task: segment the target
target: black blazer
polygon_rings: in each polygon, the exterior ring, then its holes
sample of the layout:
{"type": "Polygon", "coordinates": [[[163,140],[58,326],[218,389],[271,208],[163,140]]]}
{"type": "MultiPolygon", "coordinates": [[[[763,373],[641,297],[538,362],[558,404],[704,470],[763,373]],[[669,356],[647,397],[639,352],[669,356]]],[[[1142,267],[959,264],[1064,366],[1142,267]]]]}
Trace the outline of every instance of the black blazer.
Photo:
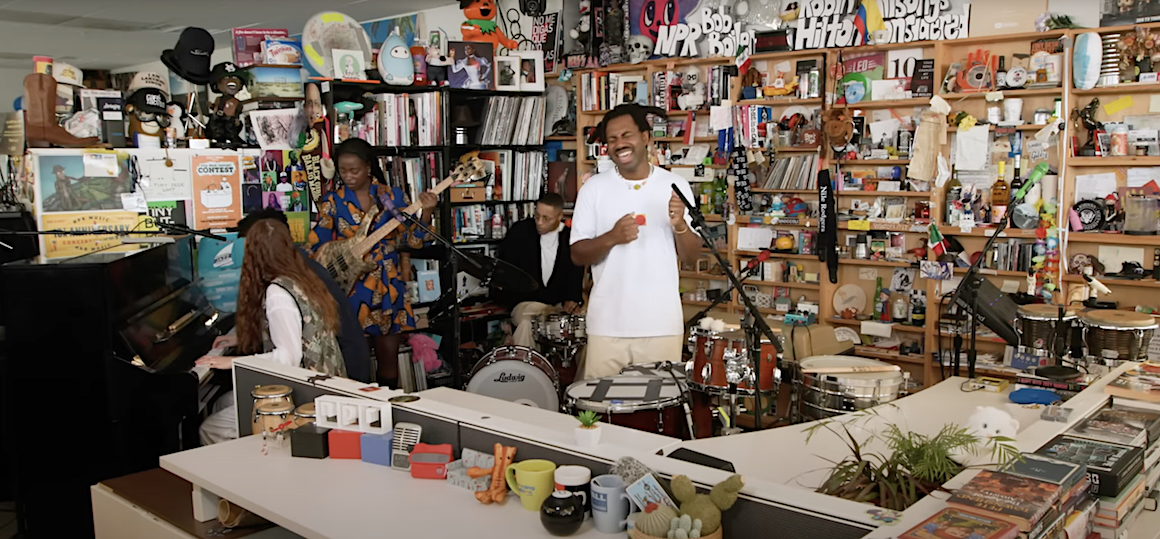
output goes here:
{"type": "Polygon", "coordinates": [[[529,218],[519,221],[511,226],[500,246],[499,259],[510,263],[529,274],[541,286],[537,291],[529,295],[520,296],[509,294],[494,297],[495,300],[510,307],[524,301],[535,301],[553,305],[568,301],[582,302],[582,287],[584,268],[572,263],[570,252],[570,228],[566,226],[560,231],[555,265],[548,283],[543,283],[540,250],[540,235],[536,229],[534,220],[529,218]]]}

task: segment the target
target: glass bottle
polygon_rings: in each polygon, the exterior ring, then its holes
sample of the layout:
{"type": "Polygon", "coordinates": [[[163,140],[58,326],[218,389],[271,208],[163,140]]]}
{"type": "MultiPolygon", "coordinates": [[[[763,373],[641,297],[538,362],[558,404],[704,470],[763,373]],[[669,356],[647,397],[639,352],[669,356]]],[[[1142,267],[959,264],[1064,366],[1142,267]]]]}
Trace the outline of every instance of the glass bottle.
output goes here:
{"type": "Polygon", "coordinates": [[[713,186],[713,214],[719,215],[723,215],[727,194],[727,183],[724,175],[718,174],[712,184],[713,186]]]}
{"type": "Polygon", "coordinates": [[[872,320],[882,320],[888,311],[888,306],[882,298],[883,293],[882,282],[882,278],[877,276],[874,300],[874,311],[872,320]]]}
{"type": "Polygon", "coordinates": [[[906,323],[909,315],[909,303],[904,294],[896,294],[892,304],[891,315],[894,323],[906,323]]]}
{"type": "Polygon", "coordinates": [[[961,212],[955,209],[962,192],[962,185],[957,176],[957,171],[953,171],[951,179],[947,183],[945,187],[945,200],[946,204],[945,219],[945,223],[950,226],[957,226],[961,212]]]}
{"type": "Polygon", "coordinates": [[[1005,65],[1005,56],[1000,56],[998,62],[998,69],[995,80],[997,89],[1002,89],[1007,87],[1006,80],[1007,73],[1005,65]]]}
{"type": "Polygon", "coordinates": [[[992,222],[999,223],[1005,214],[1010,197],[1008,186],[1001,173],[992,186],[990,193],[991,197],[992,211],[992,222]]]}

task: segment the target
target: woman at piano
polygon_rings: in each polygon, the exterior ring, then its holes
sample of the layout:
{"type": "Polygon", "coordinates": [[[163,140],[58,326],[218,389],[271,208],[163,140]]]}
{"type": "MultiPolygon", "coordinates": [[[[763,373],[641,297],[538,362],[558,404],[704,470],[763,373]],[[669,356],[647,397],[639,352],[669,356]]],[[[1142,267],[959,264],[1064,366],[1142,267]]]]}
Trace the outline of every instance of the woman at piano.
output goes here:
{"type": "MultiPolygon", "coordinates": [[[[349,293],[349,299],[367,335],[377,363],[376,381],[382,386],[396,387],[398,380],[397,355],[401,333],[415,328],[416,322],[406,291],[398,248],[422,248],[427,234],[412,223],[403,222],[367,255],[377,267],[358,281],[349,293]]],[[[341,181],[323,197],[318,209],[317,224],[308,237],[308,247],[313,253],[326,242],[354,237],[361,226],[381,227],[409,205],[402,190],[390,187],[369,143],[363,140],[351,138],[336,146],[333,156],[341,181]],[[373,206],[377,206],[379,212],[372,223],[363,223],[364,215],[373,206]]],[[[423,209],[421,221],[429,226],[438,198],[429,191],[419,194],[419,201],[423,209]]]]}
{"type": "MultiPolygon", "coordinates": [[[[246,235],[246,247],[239,287],[236,317],[236,337],[220,337],[215,346],[233,346],[248,358],[261,358],[289,366],[302,367],[332,376],[346,377],[345,363],[337,340],[339,325],[338,306],[323,282],[308,266],[299,254],[286,226],[274,220],[266,219],[254,223],[246,235]]],[[[204,421],[200,429],[202,445],[238,438],[233,395],[223,395],[217,402],[227,403],[204,421]]],[[[233,357],[208,355],[197,360],[196,364],[218,369],[232,368],[233,357]]]]}

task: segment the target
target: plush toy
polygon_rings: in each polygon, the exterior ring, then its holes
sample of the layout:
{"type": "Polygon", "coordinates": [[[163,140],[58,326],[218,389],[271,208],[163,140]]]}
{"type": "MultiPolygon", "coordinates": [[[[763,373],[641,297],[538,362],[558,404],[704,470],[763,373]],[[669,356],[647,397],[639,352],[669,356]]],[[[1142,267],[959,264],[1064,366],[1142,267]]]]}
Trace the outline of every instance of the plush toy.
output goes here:
{"type": "Polygon", "coordinates": [[[513,463],[516,452],[516,447],[506,447],[497,442],[494,447],[494,463],[492,467],[487,469],[476,467],[469,468],[466,475],[473,479],[491,474],[491,484],[488,490],[474,493],[476,498],[485,505],[501,502],[507,495],[507,484],[504,478],[507,467],[513,463]]]}
{"type": "Polygon", "coordinates": [[[427,47],[427,76],[432,86],[446,86],[449,84],[447,74],[448,67],[452,65],[451,61],[438,45],[432,44],[427,47]]]}
{"type": "Polygon", "coordinates": [[[387,85],[411,86],[415,80],[415,64],[406,42],[396,33],[392,33],[381,47],[378,59],[379,76],[387,85]]]}
{"type": "Polygon", "coordinates": [[[581,50],[587,52],[588,47],[591,37],[592,21],[591,0],[579,0],[579,17],[577,25],[569,33],[570,37],[578,42],[581,46],[581,50]]]}
{"type": "Polygon", "coordinates": [[[682,92],[678,99],[678,106],[683,110],[695,110],[700,108],[705,102],[705,84],[701,79],[702,74],[700,68],[696,66],[688,66],[682,75],[681,82],[681,88],[682,92]]]}
{"type": "MultiPolygon", "coordinates": [[[[994,437],[1004,437],[1014,440],[1021,424],[1006,411],[993,407],[987,407],[979,406],[969,418],[965,428],[967,432],[976,436],[980,439],[979,450],[994,437]]],[[[963,463],[968,458],[968,452],[959,451],[950,457],[957,462],[963,463]]],[[[1000,442],[1008,445],[1012,442],[1000,442]]]]}
{"type": "Polygon", "coordinates": [[[415,363],[421,365],[426,373],[433,372],[442,366],[442,362],[437,356],[438,344],[430,336],[419,333],[412,333],[407,340],[412,349],[412,358],[415,363]]]}
{"type": "Polygon", "coordinates": [[[495,21],[498,10],[495,0],[460,0],[459,5],[467,20],[461,26],[463,41],[486,42],[512,50],[517,49],[518,43],[505,35],[499,28],[495,21]]]}
{"type": "Polygon", "coordinates": [[[671,530],[671,521],[679,517],[679,515],[676,510],[666,505],[658,505],[654,503],[649,503],[642,514],[637,518],[634,529],[638,530],[647,535],[655,537],[665,537],[671,530]]]}
{"type": "Polygon", "coordinates": [[[667,539],[696,539],[702,537],[703,529],[703,522],[699,519],[692,519],[690,515],[686,514],[676,518],[672,519],[670,525],[670,530],[667,534],[667,539]]]}
{"type": "Polygon", "coordinates": [[[680,503],[680,510],[682,514],[702,522],[701,533],[706,536],[714,533],[721,527],[721,513],[734,505],[744,484],[741,475],[735,474],[713,487],[708,495],[696,493],[696,488],[687,476],[681,475],[673,477],[671,486],[674,496],[680,503]]]}

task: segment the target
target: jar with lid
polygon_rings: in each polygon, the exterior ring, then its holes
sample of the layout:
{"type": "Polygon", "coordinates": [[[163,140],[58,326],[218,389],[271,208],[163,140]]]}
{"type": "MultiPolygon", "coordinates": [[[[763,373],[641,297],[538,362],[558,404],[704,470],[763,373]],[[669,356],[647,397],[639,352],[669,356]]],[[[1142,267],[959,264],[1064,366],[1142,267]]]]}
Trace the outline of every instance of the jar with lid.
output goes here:
{"type": "Polygon", "coordinates": [[[1126,156],[1128,144],[1127,140],[1128,136],[1128,130],[1126,125],[1122,123],[1111,127],[1110,132],[1110,155],[1115,156],[1126,156]]]}
{"type": "Polygon", "coordinates": [[[856,240],[856,244],[854,254],[854,258],[859,259],[868,259],[868,244],[867,246],[868,238],[866,233],[858,233],[856,240]]]}

